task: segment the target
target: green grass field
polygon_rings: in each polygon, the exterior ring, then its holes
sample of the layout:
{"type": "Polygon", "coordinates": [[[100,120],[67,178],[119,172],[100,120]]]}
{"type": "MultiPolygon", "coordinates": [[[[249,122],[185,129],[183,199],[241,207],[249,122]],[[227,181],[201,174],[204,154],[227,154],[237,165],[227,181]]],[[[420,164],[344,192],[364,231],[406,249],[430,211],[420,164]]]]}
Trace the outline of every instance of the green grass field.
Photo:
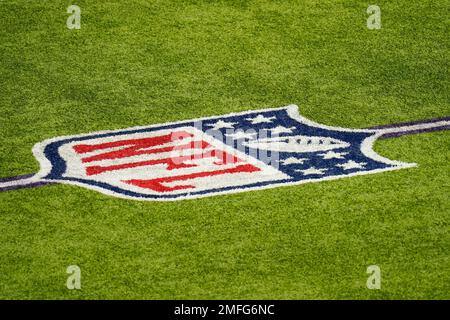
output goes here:
{"type": "MultiPolygon", "coordinates": [[[[120,1],[0,0],[0,178],[37,172],[39,167],[30,150],[35,143],[53,137],[160,123],[297,103],[303,116],[328,125],[355,128],[450,116],[449,91],[449,2],[444,0],[378,1],[382,14],[382,30],[369,30],[366,25],[368,1],[211,1],[120,1]],[[81,30],[68,30],[66,7],[73,3],[81,7],[81,30]]],[[[419,164],[414,168],[324,182],[175,202],[141,202],[111,197],[76,186],[56,185],[0,193],[0,299],[450,299],[450,133],[443,131],[377,141],[375,151],[391,159],[419,164]],[[82,273],[82,290],[66,289],[66,267],[78,264],[82,273]],[[366,267],[373,264],[381,267],[382,290],[366,289],[366,267]]]]}

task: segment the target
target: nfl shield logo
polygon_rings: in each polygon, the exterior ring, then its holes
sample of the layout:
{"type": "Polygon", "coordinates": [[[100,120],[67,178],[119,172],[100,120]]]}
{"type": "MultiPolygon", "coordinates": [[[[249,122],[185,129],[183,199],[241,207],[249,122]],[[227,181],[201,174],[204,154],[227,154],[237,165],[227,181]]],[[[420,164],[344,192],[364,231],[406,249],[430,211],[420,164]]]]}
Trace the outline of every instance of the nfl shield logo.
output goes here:
{"type": "Polygon", "coordinates": [[[315,123],[299,115],[295,104],[281,108],[260,110],[151,126],[54,138],[35,145],[33,152],[41,164],[41,171],[35,176],[41,181],[73,184],[86,187],[110,195],[139,200],[176,200],[306,183],[411,167],[415,165],[389,160],[375,153],[372,149],[373,142],[385,132],[373,129],[350,129],[331,127],[315,123]]]}

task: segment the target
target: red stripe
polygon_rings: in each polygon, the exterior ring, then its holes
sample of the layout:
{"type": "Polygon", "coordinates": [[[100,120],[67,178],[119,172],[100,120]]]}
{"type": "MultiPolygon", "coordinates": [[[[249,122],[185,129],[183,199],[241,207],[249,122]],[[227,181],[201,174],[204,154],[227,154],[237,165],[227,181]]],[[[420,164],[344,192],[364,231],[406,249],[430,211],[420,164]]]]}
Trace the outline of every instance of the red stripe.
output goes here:
{"type": "Polygon", "coordinates": [[[162,183],[167,183],[177,181],[182,181],[197,178],[204,177],[208,177],[225,174],[230,174],[246,172],[254,172],[262,170],[250,164],[245,164],[243,165],[239,165],[233,168],[214,171],[208,172],[201,172],[184,175],[160,178],[145,180],[135,179],[123,181],[129,184],[137,186],[142,188],[149,189],[160,192],[167,192],[184,189],[191,189],[196,187],[190,185],[180,185],[173,187],[168,187],[163,185],[162,183]]]}
{"type": "MultiPolygon", "coordinates": [[[[155,137],[144,138],[138,139],[132,139],[96,144],[90,145],[86,144],[82,144],[73,146],[74,151],[77,153],[85,153],[105,149],[123,146],[129,146],[128,148],[113,152],[105,153],[105,159],[113,159],[107,157],[112,154],[116,154],[122,152],[124,153],[122,157],[127,155],[126,149],[129,153],[136,150],[161,145],[191,137],[193,137],[193,134],[183,131],[177,131],[169,134],[155,137]]],[[[99,160],[103,160],[101,157],[99,160]]]]}
{"type": "Polygon", "coordinates": [[[114,151],[101,154],[81,159],[83,163],[86,163],[96,161],[115,159],[124,158],[138,155],[149,154],[153,154],[166,152],[170,152],[175,150],[194,149],[204,149],[210,146],[210,144],[204,141],[193,141],[187,144],[176,146],[172,146],[147,150],[140,150],[144,147],[139,146],[137,147],[135,146],[124,149],[114,151]]]}
{"type": "Polygon", "coordinates": [[[88,176],[100,174],[105,172],[125,169],[143,166],[148,166],[162,164],[167,164],[167,170],[179,169],[182,168],[195,167],[199,165],[193,164],[186,164],[183,162],[188,161],[195,160],[213,157],[216,157],[220,160],[213,163],[219,165],[227,164],[232,163],[241,162],[242,160],[223,151],[214,149],[212,150],[208,150],[203,153],[185,156],[173,157],[155,160],[151,160],[128,163],[116,165],[104,166],[90,166],[86,168],[86,173],[88,176]]]}

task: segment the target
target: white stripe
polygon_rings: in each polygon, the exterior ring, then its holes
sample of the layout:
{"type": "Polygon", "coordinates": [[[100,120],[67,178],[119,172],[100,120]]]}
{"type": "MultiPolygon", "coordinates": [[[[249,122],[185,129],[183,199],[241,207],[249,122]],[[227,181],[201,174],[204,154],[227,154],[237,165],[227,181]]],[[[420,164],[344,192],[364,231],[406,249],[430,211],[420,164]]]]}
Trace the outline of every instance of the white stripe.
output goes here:
{"type": "Polygon", "coordinates": [[[42,180],[36,176],[33,176],[31,177],[18,180],[8,181],[4,182],[0,182],[0,189],[2,188],[18,186],[22,186],[38,182],[42,180]]]}
{"type": "Polygon", "coordinates": [[[443,126],[447,126],[450,125],[450,121],[438,121],[440,122],[409,125],[390,128],[379,129],[378,132],[382,134],[395,133],[407,132],[411,131],[427,129],[435,128],[443,126]]]}

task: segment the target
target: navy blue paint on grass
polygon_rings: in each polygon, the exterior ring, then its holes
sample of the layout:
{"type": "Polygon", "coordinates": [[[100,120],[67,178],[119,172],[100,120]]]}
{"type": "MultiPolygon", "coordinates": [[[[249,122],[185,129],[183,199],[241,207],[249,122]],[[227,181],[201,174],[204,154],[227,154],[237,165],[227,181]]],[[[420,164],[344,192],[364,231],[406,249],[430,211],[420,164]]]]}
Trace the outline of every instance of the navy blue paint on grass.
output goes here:
{"type": "MultiPolygon", "coordinates": [[[[361,132],[357,130],[349,132],[317,127],[302,123],[289,117],[286,109],[257,111],[239,115],[231,115],[202,120],[202,130],[206,131],[211,129],[210,125],[220,120],[237,123],[234,130],[253,130],[259,134],[254,137],[259,139],[261,130],[282,126],[289,128],[294,127],[291,134],[280,134],[280,137],[297,135],[320,136],[335,138],[349,143],[350,147],[337,149],[336,152],[345,153],[344,159],[324,160],[322,154],[326,152],[302,153],[295,153],[279,152],[279,160],[283,161],[290,157],[307,158],[304,164],[286,165],[279,164],[279,169],[291,177],[291,179],[277,180],[259,183],[193,192],[187,192],[182,194],[148,195],[125,190],[113,185],[96,181],[63,176],[66,170],[66,164],[59,154],[58,150],[63,144],[98,138],[145,132],[189,126],[199,127],[199,121],[186,121],[175,124],[163,125],[157,127],[134,129],[127,129],[109,133],[95,134],[61,140],[48,144],[44,151],[44,155],[52,164],[52,168],[49,174],[45,177],[46,181],[33,182],[28,184],[0,187],[0,191],[5,191],[42,186],[52,184],[51,180],[61,180],[72,181],[101,188],[132,197],[153,199],[160,198],[172,199],[190,195],[200,195],[227,191],[238,188],[243,189],[266,186],[274,184],[290,183],[305,180],[319,180],[325,177],[335,177],[344,176],[358,172],[369,172],[374,170],[385,169],[396,166],[373,160],[362,154],[360,146],[363,140],[374,134],[376,130],[421,124],[433,123],[450,120],[450,117],[432,119],[423,121],[408,122],[392,125],[387,125],[371,127],[374,132],[361,132]],[[269,123],[252,124],[247,119],[261,114],[267,117],[275,117],[276,121],[269,123]],[[355,169],[345,170],[337,165],[342,164],[349,160],[365,164],[363,169],[355,169]],[[306,176],[299,170],[305,170],[311,167],[327,169],[325,175],[314,174],[306,176]]],[[[433,128],[419,129],[412,131],[386,133],[378,138],[388,138],[411,134],[450,129],[450,125],[433,128]]],[[[242,143],[246,140],[225,141],[225,143],[240,150],[248,150],[242,143]]],[[[0,182],[11,182],[30,178],[34,175],[23,175],[9,178],[0,178],[0,182]]],[[[212,136],[219,133],[224,136],[227,132],[226,128],[212,131],[212,136]]]]}
{"type": "MultiPolygon", "coordinates": [[[[301,153],[279,152],[279,160],[283,161],[290,157],[309,158],[304,164],[290,165],[279,164],[278,169],[292,178],[288,179],[269,181],[244,185],[175,194],[150,195],[126,190],[116,186],[97,181],[63,176],[66,169],[66,164],[57,151],[63,144],[98,138],[143,132],[149,132],[164,129],[170,129],[188,126],[198,127],[198,122],[189,121],[176,124],[130,130],[122,130],[117,132],[91,135],[66,139],[49,144],[45,149],[44,154],[51,162],[53,166],[51,172],[43,179],[73,181],[104,189],[131,197],[151,199],[171,199],[229,191],[235,189],[245,189],[257,187],[263,187],[273,184],[291,183],[306,180],[317,180],[327,177],[344,176],[361,171],[365,172],[382,169],[387,169],[395,166],[374,160],[364,155],[361,151],[360,147],[363,140],[375,134],[375,132],[341,131],[311,126],[290,118],[285,108],[271,111],[254,112],[241,115],[226,116],[203,120],[201,130],[206,131],[211,129],[211,125],[220,120],[228,122],[235,122],[234,132],[239,131],[255,130],[257,134],[255,138],[260,138],[260,133],[265,129],[272,129],[278,126],[292,128],[292,132],[288,134],[280,134],[280,137],[298,135],[330,137],[344,141],[351,145],[346,148],[341,148],[336,151],[346,154],[344,159],[334,159],[324,160],[322,154],[326,152],[301,153]],[[266,117],[275,117],[274,121],[270,123],[253,124],[246,119],[262,114],[266,117]],[[345,170],[337,165],[346,163],[349,159],[364,164],[364,168],[345,170]],[[305,170],[311,167],[327,170],[324,174],[316,174],[304,175],[301,170],[305,170]]],[[[242,144],[244,140],[239,139],[234,141],[227,140],[223,141],[234,148],[250,151],[242,144]]],[[[227,134],[226,128],[209,132],[213,134],[219,132],[223,135],[227,134]]]]}

